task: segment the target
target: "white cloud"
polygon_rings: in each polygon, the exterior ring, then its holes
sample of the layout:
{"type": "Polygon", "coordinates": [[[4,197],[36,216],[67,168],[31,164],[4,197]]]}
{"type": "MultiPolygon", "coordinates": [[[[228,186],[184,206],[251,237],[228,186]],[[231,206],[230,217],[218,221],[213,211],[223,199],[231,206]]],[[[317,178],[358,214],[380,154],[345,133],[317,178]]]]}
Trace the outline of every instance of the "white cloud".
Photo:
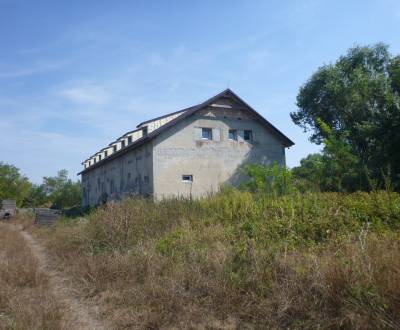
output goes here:
{"type": "Polygon", "coordinates": [[[82,104],[86,104],[98,106],[103,105],[110,101],[111,96],[103,87],[93,84],[83,84],[69,87],[64,89],[60,91],[60,94],[68,100],[75,103],[82,104]]]}

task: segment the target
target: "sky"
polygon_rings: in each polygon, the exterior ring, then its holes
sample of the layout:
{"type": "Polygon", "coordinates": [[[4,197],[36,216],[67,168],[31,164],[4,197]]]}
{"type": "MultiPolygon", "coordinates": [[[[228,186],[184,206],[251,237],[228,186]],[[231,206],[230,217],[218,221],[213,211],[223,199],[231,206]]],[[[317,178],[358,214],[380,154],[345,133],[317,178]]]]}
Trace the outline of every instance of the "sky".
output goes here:
{"type": "Polygon", "coordinates": [[[100,1],[79,0],[37,1],[0,0],[0,161],[14,165],[33,182],[40,183],[43,176],[53,176],[61,169],[67,169],[71,178],[77,181],[82,161],[135,126],[142,121],[200,103],[229,87],[292,140],[297,143],[287,151],[287,163],[289,167],[297,166],[301,158],[322,149],[308,141],[309,135],[291,121],[289,113],[296,110],[296,97],[299,89],[321,65],[332,63],[351,47],[358,45],[371,45],[381,41],[388,44],[393,54],[400,54],[400,0],[360,1],[255,1],[215,1],[100,1]]]}

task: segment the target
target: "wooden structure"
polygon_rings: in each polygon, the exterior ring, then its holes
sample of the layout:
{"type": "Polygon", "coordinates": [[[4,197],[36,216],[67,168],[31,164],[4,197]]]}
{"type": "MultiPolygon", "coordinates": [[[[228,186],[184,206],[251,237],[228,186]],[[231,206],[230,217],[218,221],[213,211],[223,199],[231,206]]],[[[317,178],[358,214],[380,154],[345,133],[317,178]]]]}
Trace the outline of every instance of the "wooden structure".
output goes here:
{"type": "Polygon", "coordinates": [[[44,208],[36,208],[35,211],[35,219],[34,223],[38,225],[51,225],[56,223],[60,217],[61,215],[61,211],[52,209],[44,208]]]}
{"type": "Polygon", "coordinates": [[[15,200],[7,199],[5,200],[3,200],[2,203],[0,210],[0,218],[8,219],[16,215],[17,211],[16,202],[15,200]]]}

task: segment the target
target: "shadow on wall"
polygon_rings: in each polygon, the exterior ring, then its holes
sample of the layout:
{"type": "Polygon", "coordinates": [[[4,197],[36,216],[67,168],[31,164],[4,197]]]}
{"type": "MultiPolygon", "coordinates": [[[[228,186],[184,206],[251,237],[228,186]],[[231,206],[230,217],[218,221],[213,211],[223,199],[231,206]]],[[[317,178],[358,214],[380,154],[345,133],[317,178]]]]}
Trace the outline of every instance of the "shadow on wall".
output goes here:
{"type": "Polygon", "coordinates": [[[270,152],[272,156],[263,155],[262,154],[260,158],[260,152],[256,150],[255,146],[253,146],[246,155],[244,159],[232,174],[229,179],[222,183],[222,186],[227,186],[240,187],[240,185],[250,180],[250,177],[245,173],[244,166],[247,164],[254,164],[271,165],[277,162],[280,166],[284,166],[284,162],[280,156],[276,153],[270,152]]]}

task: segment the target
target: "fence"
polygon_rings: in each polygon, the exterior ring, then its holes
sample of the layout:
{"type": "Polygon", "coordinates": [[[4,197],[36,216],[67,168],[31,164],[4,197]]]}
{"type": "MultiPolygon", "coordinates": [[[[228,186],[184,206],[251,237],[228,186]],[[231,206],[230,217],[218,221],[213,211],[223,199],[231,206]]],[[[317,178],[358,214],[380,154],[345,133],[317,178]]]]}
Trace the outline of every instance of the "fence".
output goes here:
{"type": "Polygon", "coordinates": [[[59,220],[61,213],[59,210],[55,210],[46,208],[36,208],[35,211],[35,222],[33,223],[40,225],[49,225],[53,224],[59,220]]]}

